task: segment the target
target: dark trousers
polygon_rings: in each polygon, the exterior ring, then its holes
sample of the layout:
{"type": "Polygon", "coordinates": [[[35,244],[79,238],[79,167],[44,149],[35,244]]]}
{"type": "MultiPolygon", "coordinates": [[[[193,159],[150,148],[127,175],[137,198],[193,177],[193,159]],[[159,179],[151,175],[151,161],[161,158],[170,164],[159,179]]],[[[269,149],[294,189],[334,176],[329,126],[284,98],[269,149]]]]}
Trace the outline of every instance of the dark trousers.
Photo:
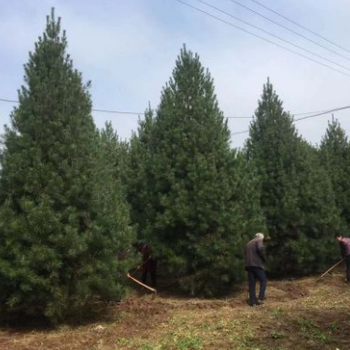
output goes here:
{"type": "Polygon", "coordinates": [[[147,261],[147,262],[144,266],[142,276],[142,282],[146,285],[148,273],[150,275],[151,279],[151,286],[155,288],[156,286],[157,265],[157,261],[152,259],[151,259],[147,261]]]}
{"type": "Polygon", "coordinates": [[[349,255],[345,257],[346,269],[346,278],[349,283],[350,281],[350,255],[349,255]]]}
{"type": "Polygon", "coordinates": [[[256,281],[258,280],[260,284],[259,296],[259,300],[264,300],[267,283],[267,278],[265,272],[263,268],[255,267],[246,267],[246,270],[248,274],[249,295],[250,303],[251,304],[256,304],[257,300],[256,295],[256,281]]]}

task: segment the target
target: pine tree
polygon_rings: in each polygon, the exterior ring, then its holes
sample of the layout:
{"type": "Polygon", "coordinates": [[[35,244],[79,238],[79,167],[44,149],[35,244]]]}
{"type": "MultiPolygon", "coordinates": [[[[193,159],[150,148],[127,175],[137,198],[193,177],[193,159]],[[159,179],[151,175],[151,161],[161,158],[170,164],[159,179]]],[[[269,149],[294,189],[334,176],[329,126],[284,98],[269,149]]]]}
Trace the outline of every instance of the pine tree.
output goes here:
{"type": "Polygon", "coordinates": [[[317,153],[317,149],[303,140],[300,145],[300,150],[297,168],[297,172],[299,176],[298,225],[300,230],[298,243],[293,242],[291,252],[297,259],[296,271],[303,273],[309,273],[324,269],[334,261],[339,255],[337,243],[335,244],[334,236],[340,232],[342,227],[339,212],[336,206],[335,197],[330,178],[321,163],[317,153]]]}
{"type": "Polygon", "coordinates": [[[269,81],[264,86],[263,93],[250,128],[250,137],[247,143],[247,155],[249,160],[255,164],[261,183],[261,205],[264,211],[271,240],[269,244],[270,260],[270,271],[276,274],[297,273],[308,273],[327,263],[333,254],[329,247],[330,240],[333,236],[332,231],[339,229],[339,217],[335,206],[334,197],[330,181],[317,159],[315,150],[300,138],[294,126],[292,117],[283,110],[282,102],[273,89],[272,85],[269,81]]]}
{"type": "Polygon", "coordinates": [[[93,197],[94,209],[96,213],[95,222],[95,232],[94,249],[99,252],[99,258],[105,264],[100,264],[100,269],[99,274],[102,279],[101,286],[107,290],[106,298],[119,298],[125,294],[125,274],[136,262],[134,258],[135,253],[132,249],[132,245],[135,240],[135,233],[131,224],[129,206],[126,200],[126,189],[123,183],[123,178],[124,174],[127,170],[127,143],[119,141],[118,136],[110,123],[106,123],[105,128],[99,132],[94,143],[95,147],[95,164],[93,180],[94,185],[93,192],[93,197]]]}
{"type": "Polygon", "coordinates": [[[331,179],[335,195],[337,206],[340,212],[345,225],[344,229],[347,228],[347,231],[350,227],[350,183],[348,179],[350,168],[350,151],[349,142],[345,132],[341,127],[340,123],[337,120],[333,119],[328,125],[326,133],[322,139],[320,147],[320,155],[323,166],[325,167],[331,179]]]}
{"type": "Polygon", "coordinates": [[[140,136],[141,146],[149,141],[147,165],[144,177],[150,205],[144,226],[146,237],[153,247],[153,251],[166,258],[166,265],[170,274],[179,278],[180,286],[192,294],[204,293],[208,295],[216,293],[221,289],[242,278],[242,263],[247,236],[259,229],[263,223],[257,196],[258,192],[254,189],[254,174],[241,155],[230,149],[230,134],[214,93],[214,85],[209,73],[202,66],[198,57],[183,47],[169,82],[163,90],[160,105],[153,121],[148,123],[147,137],[140,136]]]}
{"type": "Polygon", "coordinates": [[[11,127],[6,127],[4,138],[4,149],[1,155],[0,205],[0,234],[2,243],[0,249],[0,302],[2,314],[45,316],[54,322],[61,320],[70,312],[80,311],[93,297],[120,298],[123,290],[122,282],[114,277],[116,270],[115,254],[122,244],[116,242],[122,232],[129,234],[126,220],[114,223],[122,217],[120,212],[114,217],[109,211],[107,224],[106,208],[100,208],[101,203],[96,196],[96,140],[98,135],[91,116],[91,100],[88,90],[90,84],[83,84],[81,74],[73,68],[72,59],[66,54],[67,42],[66,35],[60,31],[60,19],[56,20],[53,11],[47,19],[46,30],[35,45],[35,49],[25,67],[25,84],[19,92],[19,105],[11,115],[11,127]]]}
{"type": "Polygon", "coordinates": [[[143,241],[146,239],[145,234],[146,230],[155,214],[154,207],[155,194],[152,193],[153,183],[152,172],[150,171],[151,157],[151,144],[154,119],[154,111],[149,107],[145,112],[145,119],[139,121],[139,125],[138,132],[133,134],[131,138],[127,155],[127,166],[126,171],[122,173],[123,179],[123,183],[126,184],[127,192],[127,200],[130,205],[130,213],[132,222],[135,226],[138,233],[138,240],[143,241]]]}

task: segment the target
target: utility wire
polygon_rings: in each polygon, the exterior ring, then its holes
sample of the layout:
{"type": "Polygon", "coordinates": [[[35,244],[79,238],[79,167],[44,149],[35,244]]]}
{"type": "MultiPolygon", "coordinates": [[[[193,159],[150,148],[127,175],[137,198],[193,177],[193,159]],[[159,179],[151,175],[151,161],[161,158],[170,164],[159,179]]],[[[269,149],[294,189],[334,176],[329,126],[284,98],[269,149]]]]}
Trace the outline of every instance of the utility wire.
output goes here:
{"type": "Polygon", "coordinates": [[[97,112],[107,113],[114,114],[121,114],[138,115],[144,115],[145,113],[138,112],[124,111],[112,110],[96,109],[92,109],[92,111],[97,112]]]}
{"type": "Polygon", "coordinates": [[[308,49],[302,47],[293,43],[290,41],[286,40],[281,37],[263,29],[258,26],[252,24],[233,15],[221,9],[206,2],[202,0],[194,0],[196,1],[206,5],[207,6],[216,10],[234,19],[243,23],[260,31],[286,43],[299,49],[319,58],[344,69],[350,71],[350,68],[349,68],[334,61],[328,59],[308,49]]]}
{"type": "MultiPolygon", "coordinates": [[[[111,114],[115,114],[134,115],[144,115],[145,113],[138,112],[122,111],[115,110],[97,109],[92,109],[92,111],[97,112],[107,113],[111,114]]],[[[0,101],[5,102],[14,103],[18,104],[19,102],[20,101],[7,99],[0,98],[0,101]]],[[[226,117],[224,118],[231,119],[250,119],[253,117],[247,117],[229,116],[231,117],[226,117]]]]}
{"type": "Polygon", "coordinates": [[[304,112],[300,113],[291,113],[293,116],[304,115],[318,113],[325,112],[329,110],[319,110],[317,111],[304,112]]]}
{"type": "MultiPolygon", "coordinates": [[[[328,112],[329,110],[330,109],[323,110],[311,111],[307,112],[297,113],[289,113],[294,116],[305,115],[313,114],[317,113],[328,112]]],[[[228,119],[234,118],[237,119],[252,119],[255,117],[225,117],[228,119]]]]}
{"type": "Polygon", "coordinates": [[[20,102],[15,100],[4,99],[0,98],[0,101],[12,103],[16,103],[16,104],[20,102]]]}
{"type": "MultiPolygon", "coordinates": [[[[115,110],[96,109],[95,109],[92,109],[92,111],[97,112],[107,113],[114,114],[122,114],[139,115],[144,115],[144,113],[140,112],[123,111],[115,110]]],[[[19,101],[6,99],[0,98],[0,101],[4,102],[15,103],[19,103],[19,101]]]]}
{"type": "Polygon", "coordinates": [[[231,116],[233,117],[225,117],[228,119],[250,119],[253,117],[235,117],[231,116]]]}
{"type": "Polygon", "coordinates": [[[350,77],[350,74],[349,74],[338,69],[328,65],[322,62],[320,62],[310,57],[304,55],[286,47],[279,44],[273,41],[254,33],[249,31],[234,24],[214,15],[187,3],[181,0],[175,0],[178,2],[184,5],[204,14],[215,19],[244,32],[267,42],[285,50],[313,62],[319,65],[321,65],[342,74],[347,76],[350,77]]]}
{"type": "Polygon", "coordinates": [[[322,112],[309,116],[298,118],[294,120],[295,122],[298,121],[302,120],[319,116],[333,112],[341,111],[342,110],[349,109],[350,107],[350,106],[344,106],[346,107],[341,107],[330,110],[323,112],[322,112]]]}
{"type": "MultiPolygon", "coordinates": [[[[346,109],[348,107],[338,107],[340,108],[336,108],[324,110],[306,112],[298,113],[290,113],[291,115],[296,116],[301,115],[305,115],[317,113],[321,113],[325,112],[328,113],[331,111],[337,111],[342,109],[346,109]]],[[[107,110],[101,109],[93,109],[93,111],[109,113],[120,114],[127,114],[138,115],[143,114],[145,113],[141,113],[126,111],[107,110]]],[[[228,119],[251,119],[254,117],[246,117],[231,116],[227,117],[224,118],[228,119]]],[[[19,101],[15,100],[6,99],[0,98],[0,101],[4,102],[15,103],[19,103],[19,101]]],[[[306,117],[304,119],[308,118],[310,117],[306,117]]]]}
{"type": "Polygon", "coordinates": [[[306,27],[287,17],[281,14],[267,6],[263,4],[258,1],[254,0],[249,0],[255,3],[273,13],[284,19],[293,24],[309,32],[318,37],[335,46],[349,53],[350,53],[350,50],[349,50],[342,46],[334,42],[306,27]]]}
{"type": "Polygon", "coordinates": [[[265,16],[258,12],[244,5],[237,1],[233,0],[227,0],[229,1],[236,4],[241,7],[257,15],[274,24],[308,41],[314,44],[343,58],[349,61],[350,61],[350,58],[339,53],[321,44],[316,41],[305,36],[275,21],[266,16],[265,16]]]}
{"type": "MultiPolygon", "coordinates": [[[[92,111],[97,112],[107,113],[111,114],[115,114],[134,115],[144,115],[145,113],[138,112],[122,111],[115,110],[97,109],[92,109],[92,111]]],[[[253,117],[243,117],[232,116],[228,117],[224,117],[227,119],[250,119],[253,117]]],[[[0,98],[0,101],[5,102],[14,103],[18,104],[19,102],[20,101],[7,99],[0,98]]]]}
{"type": "MultiPolygon", "coordinates": [[[[295,122],[306,119],[311,118],[312,118],[330,113],[335,112],[341,111],[342,110],[349,109],[350,107],[350,106],[343,106],[345,107],[340,107],[329,110],[323,112],[317,113],[313,115],[299,118],[295,119],[294,122],[295,122]]],[[[231,133],[231,135],[237,135],[247,133],[250,131],[248,130],[243,130],[245,131],[235,132],[231,133]]]]}

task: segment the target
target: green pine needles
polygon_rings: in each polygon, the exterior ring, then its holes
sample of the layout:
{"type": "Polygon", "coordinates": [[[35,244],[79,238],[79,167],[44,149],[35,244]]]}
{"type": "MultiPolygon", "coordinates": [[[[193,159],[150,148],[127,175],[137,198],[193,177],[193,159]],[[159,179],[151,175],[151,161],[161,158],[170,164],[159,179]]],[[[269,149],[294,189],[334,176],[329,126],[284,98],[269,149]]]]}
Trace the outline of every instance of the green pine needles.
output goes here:
{"type": "MultiPolygon", "coordinates": [[[[230,133],[222,113],[219,108],[211,76],[202,66],[198,56],[189,51],[184,47],[181,51],[171,78],[163,90],[160,104],[154,115],[149,113],[147,119],[140,126],[138,142],[134,141],[131,153],[137,155],[142,163],[142,152],[147,165],[143,167],[145,174],[140,185],[140,197],[147,192],[148,204],[142,211],[152,215],[138,215],[144,236],[151,242],[157,254],[166,261],[162,267],[167,268],[168,274],[177,278],[181,288],[193,294],[214,295],[241,278],[244,273],[242,269],[244,245],[250,235],[258,229],[264,222],[258,201],[258,192],[253,172],[240,154],[230,149],[230,133]]],[[[133,207],[139,212],[141,207],[133,207]]]]}
{"type": "Polygon", "coordinates": [[[283,110],[281,101],[268,80],[264,86],[263,93],[250,128],[250,136],[246,144],[248,161],[253,162],[260,177],[261,191],[260,203],[265,215],[269,234],[272,238],[268,245],[270,254],[269,268],[271,273],[282,276],[290,274],[301,274],[315,272],[319,268],[326,265],[332,258],[334,252],[331,248],[334,235],[339,229],[340,221],[330,180],[317,155],[317,151],[300,137],[294,127],[292,117],[283,110]]]}
{"type": "Polygon", "coordinates": [[[65,32],[61,36],[60,19],[56,20],[53,12],[48,18],[45,32],[36,44],[35,49],[25,67],[25,84],[18,93],[20,103],[11,116],[12,126],[6,128],[4,139],[5,147],[1,155],[0,208],[0,234],[2,243],[0,249],[0,301],[2,314],[44,315],[54,322],[64,319],[68,314],[80,311],[87,303],[96,298],[120,299],[124,292],[124,278],[127,267],[126,260],[118,261],[117,253],[130,247],[132,236],[123,194],[117,185],[111,159],[108,154],[108,143],[113,142],[108,134],[98,134],[91,116],[91,100],[88,90],[89,84],[83,85],[81,74],[73,68],[73,64],[66,52],[67,42],[65,32]]]}
{"type": "Polygon", "coordinates": [[[293,117],[283,109],[283,105],[268,79],[251,124],[249,137],[243,150],[232,149],[230,131],[219,105],[211,75],[202,65],[198,56],[183,46],[172,74],[162,91],[159,107],[154,110],[149,106],[138,129],[129,142],[121,142],[110,124],[97,131],[91,115],[92,104],[89,89],[67,53],[67,38],[53,12],[48,18],[45,32],[39,39],[25,66],[25,82],[19,92],[19,106],[11,113],[11,126],[6,126],[0,158],[0,313],[3,318],[10,316],[44,316],[52,322],[59,322],[74,314],[81,314],[94,300],[120,300],[126,292],[126,272],[136,264],[133,245],[137,238],[149,243],[154,258],[158,259],[162,278],[190,294],[212,296],[230,290],[233,284],[244,279],[244,246],[256,232],[263,232],[272,239],[266,242],[269,274],[283,276],[313,273],[330,263],[338,253],[334,243],[334,235],[347,229],[350,223],[349,142],[338,122],[332,120],[319,148],[312,146],[299,136],[294,126],[293,117]]]}

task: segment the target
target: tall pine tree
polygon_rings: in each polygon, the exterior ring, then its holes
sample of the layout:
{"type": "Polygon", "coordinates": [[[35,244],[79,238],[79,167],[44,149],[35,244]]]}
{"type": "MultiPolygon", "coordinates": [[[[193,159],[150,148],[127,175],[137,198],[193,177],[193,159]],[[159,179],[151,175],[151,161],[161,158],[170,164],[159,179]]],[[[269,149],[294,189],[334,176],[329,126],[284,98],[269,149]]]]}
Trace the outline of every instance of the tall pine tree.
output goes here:
{"type": "Polygon", "coordinates": [[[99,131],[94,143],[94,155],[95,163],[93,181],[93,202],[95,214],[95,221],[94,232],[95,236],[93,249],[99,254],[99,268],[102,270],[96,278],[100,278],[101,286],[106,286],[106,289],[112,298],[119,298],[125,294],[125,276],[126,272],[131,266],[135,266],[134,253],[132,246],[135,240],[135,233],[130,220],[129,206],[126,200],[126,190],[123,180],[123,176],[127,168],[127,143],[119,141],[117,134],[110,123],[106,123],[105,128],[99,131]]]}
{"type": "Polygon", "coordinates": [[[320,146],[320,155],[323,166],[325,167],[331,179],[335,195],[337,205],[345,225],[344,229],[350,230],[350,184],[349,180],[350,164],[350,148],[348,139],[345,132],[338,121],[332,118],[332,121],[328,123],[328,127],[326,133],[322,139],[320,146]]]}
{"type": "Polygon", "coordinates": [[[154,187],[153,176],[150,170],[151,154],[151,146],[154,118],[154,112],[150,107],[146,110],[144,120],[140,120],[139,125],[138,132],[133,134],[130,141],[127,156],[127,169],[122,173],[123,181],[127,189],[127,200],[130,205],[130,214],[132,221],[135,226],[138,233],[138,240],[143,241],[146,239],[145,234],[148,225],[155,214],[155,208],[154,204],[155,196],[152,192],[154,187]]]}
{"type": "Polygon", "coordinates": [[[292,117],[283,110],[282,102],[273,89],[272,85],[269,81],[264,86],[263,93],[250,128],[250,136],[247,142],[247,155],[249,160],[255,164],[261,183],[261,205],[264,211],[271,240],[269,244],[270,252],[270,268],[272,272],[281,275],[287,273],[306,273],[311,272],[327,263],[334,252],[329,248],[329,243],[333,236],[334,230],[339,230],[339,216],[335,206],[334,197],[330,181],[317,158],[316,151],[298,136],[294,126],[292,117]]]}
{"type": "Polygon", "coordinates": [[[144,179],[150,207],[142,225],[145,230],[144,234],[152,245],[155,253],[165,258],[169,274],[178,277],[181,287],[193,294],[214,294],[234,281],[242,278],[242,268],[245,242],[248,236],[260,229],[264,222],[261,215],[253,173],[242,156],[230,148],[230,134],[214,93],[214,85],[211,76],[202,66],[198,57],[183,47],[170,80],[163,90],[159,107],[153,120],[148,120],[141,128],[139,138],[140,145],[144,145],[148,153],[144,179]]]}
{"type": "Polygon", "coordinates": [[[70,312],[78,311],[94,297],[111,298],[121,298],[124,283],[116,278],[116,251],[121,248],[116,237],[121,232],[128,234],[128,224],[124,221],[114,224],[120,217],[118,213],[104,212],[109,208],[102,207],[96,195],[96,181],[98,160],[96,147],[97,133],[91,115],[91,100],[88,90],[89,84],[83,85],[81,74],[73,68],[72,61],[66,52],[67,44],[66,34],[60,32],[60,19],[56,20],[53,11],[47,19],[46,30],[35,45],[35,51],[30,54],[29,62],[25,66],[25,84],[19,92],[19,105],[11,115],[12,127],[7,127],[3,139],[5,147],[1,155],[0,204],[0,234],[2,243],[0,247],[0,302],[2,315],[7,314],[44,315],[55,322],[65,317],[70,312]]]}

